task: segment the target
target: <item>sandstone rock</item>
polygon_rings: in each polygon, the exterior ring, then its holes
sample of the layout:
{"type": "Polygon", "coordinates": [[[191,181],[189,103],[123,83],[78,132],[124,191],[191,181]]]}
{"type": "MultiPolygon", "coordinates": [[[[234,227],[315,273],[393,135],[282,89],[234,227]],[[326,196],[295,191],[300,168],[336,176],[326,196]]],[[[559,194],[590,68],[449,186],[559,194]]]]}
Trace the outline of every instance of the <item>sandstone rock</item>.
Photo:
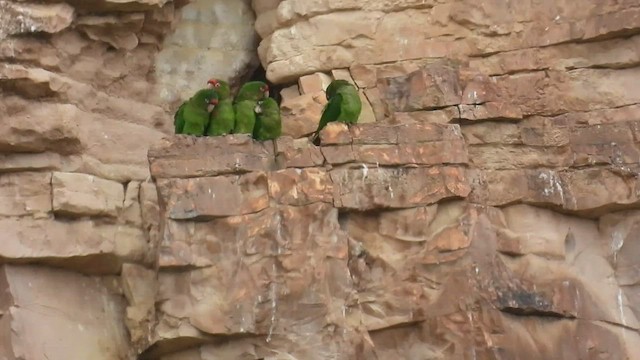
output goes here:
{"type": "Polygon", "coordinates": [[[0,271],[0,289],[2,294],[0,311],[3,315],[0,325],[0,333],[8,335],[2,339],[5,346],[0,347],[0,356],[9,359],[27,358],[35,359],[45,355],[51,359],[89,358],[99,360],[129,357],[131,353],[123,320],[124,305],[120,296],[111,292],[105,280],[98,277],[89,277],[66,271],[34,266],[18,266],[4,265],[0,271]]]}
{"type": "Polygon", "coordinates": [[[519,120],[523,118],[522,112],[521,112],[519,107],[497,102],[488,102],[483,104],[464,105],[458,105],[459,111],[459,118],[463,120],[468,120],[472,121],[481,120],[519,120]]]}
{"type": "Polygon", "coordinates": [[[319,136],[321,144],[326,145],[341,145],[350,144],[352,141],[352,139],[349,128],[346,124],[337,122],[332,122],[328,124],[320,131],[319,136]]]}
{"type": "Polygon", "coordinates": [[[128,304],[125,315],[125,323],[127,327],[132,345],[136,347],[138,354],[149,346],[148,336],[151,332],[153,320],[153,316],[155,312],[155,296],[157,292],[157,280],[155,272],[138,265],[128,264],[123,264],[121,277],[123,290],[128,304]]]}
{"type": "Polygon", "coordinates": [[[454,119],[459,118],[460,112],[458,107],[448,107],[441,110],[422,111],[406,112],[396,112],[391,115],[393,122],[403,124],[417,122],[429,123],[444,124],[448,123],[454,119]]]}
{"type": "Polygon", "coordinates": [[[20,153],[0,154],[0,172],[40,171],[44,170],[75,171],[80,167],[81,160],[81,156],[70,156],[66,157],[56,153],[46,152],[48,153],[20,153]]]}
{"type": "Polygon", "coordinates": [[[269,204],[269,193],[266,173],[248,173],[250,174],[186,179],[160,179],[157,184],[160,202],[166,207],[167,216],[171,219],[180,220],[201,220],[224,216],[240,215],[257,212],[266,208],[269,204]]]}
{"type": "Polygon", "coordinates": [[[209,176],[250,171],[267,171],[275,168],[273,148],[266,146],[267,143],[254,142],[249,135],[231,135],[219,137],[201,137],[175,136],[166,139],[161,143],[156,145],[149,150],[149,160],[151,175],[156,178],[209,176]]]}
{"type": "Polygon", "coordinates": [[[387,116],[384,102],[382,100],[380,93],[377,88],[371,88],[363,90],[364,94],[370,104],[375,117],[376,121],[380,121],[385,120],[387,116]]]}
{"type": "Polygon", "coordinates": [[[574,155],[568,147],[543,147],[512,145],[488,145],[470,146],[468,150],[470,162],[476,167],[484,169],[495,169],[544,168],[567,167],[573,165],[574,155]]]}
{"type": "Polygon", "coordinates": [[[145,238],[147,242],[149,250],[144,259],[144,263],[150,265],[155,265],[157,262],[157,257],[160,232],[160,220],[157,190],[155,184],[148,182],[143,182],[140,187],[140,202],[142,222],[142,230],[145,234],[145,238]]]}
{"type": "MultiPolygon", "coordinates": [[[[462,141],[455,142],[447,141],[438,141],[428,143],[411,145],[407,144],[397,145],[352,145],[354,161],[369,164],[373,164],[385,166],[396,165],[427,165],[450,164],[463,164],[468,162],[467,151],[465,145],[462,141]]],[[[327,162],[334,164],[333,159],[327,158],[327,162]]],[[[322,153],[326,153],[324,148],[322,153]]]]}
{"type": "Polygon", "coordinates": [[[338,230],[337,211],[327,204],[315,204],[310,206],[273,208],[257,214],[215,220],[214,223],[194,223],[190,226],[170,221],[168,225],[171,236],[189,241],[191,246],[178,248],[176,243],[172,243],[173,250],[166,248],[164,254],[183,257],[181,262],[207,267],[185,272],[161,272],[159,298],[161,305],[159,309],[159,326],[155,329],[159,339],[176,339],[205,334],[232,334],[253,333],[269,339],[278,337],[293,329],[297,332],[305,327],[317,335],[329,323],[339,323],[350,281],[346,265],[346,237],[335,235],[338,230]],[[169,323],[182,322],[183,332],[169,331],[169,323]],[[240,278],[254,283],[249,287],[241,286],[240,278]],[[178,233],[191,230],[195,236],[184,237],[178,233]],[[320,288],[329,289],[323,296],[316,296],[320,288]],[[216,228],[217,232],[209,232],[208,228],[216,228]],[[238,242],[229,242],[234,236],[238,242]],[[247,230],[252,237],[245,236],[247,230]]]}
{"type": "Polygon", "coordinates": [[[51,180],[53,199],[53,211],[57,214],[79,216],[106,216],[117,217],[123,206],[124,198],[124,189],[122,184],[112,181],[98,178],[92,175],[68,173],[54,172],[51,180]]]}
{"type": "Polygon", "coordinates": [[[4,0],[0,2],[0,34],[0,40],[4,40],[7,36],[16,34],[40,32],[55,33],[60,31],[70,26],[75,16],[74,8],[65,3],[53,4],[44,4],[16,3],[4,0]]]}
{"type": "Polygon", "coordinates": [[[213,77],[228,81],[233,85],[244,80],[258,66],[258,60],[255,52],[258,40],[254,26],[255,14],[251,9],[250,1],[246,0],[229,2],[224,0],[196,0],[182,3],[180,9],[175,11],[175,20],[169,22],[161,28],[166,32],[168,28],[173,28],[163,39],[158,53],[151,56],[155,70],[153,75],[157,80],[157,86],[154,93],[162,103],[172,103],[174,112],[181,102],[186,100],[199,89],[205,86],[208,79],[213,77]]]}
{"type": "Polygon", "coordinates": [[[324,107],[327,102],[324,91],[306,94],[290,99],[284,99],[281,105],[282,127],[282,134],[291,136],[295,138],[299,138],[308,135],[317,129],[324,107]]]}
{"type": "Polygon", "coordinates": [[[299,85],[293,85],[288,87],[284,88],[280,91],[280,95],[282,99],[283,103],[285,101],[289,101],[300,96],[301,94],[299,85]]]}
{"type": "Polygon", "coordinates": [[[526,49],[499,53],[483,58],[470,60],[470,67],[488,75],[498,75],[526,71],[539,70],[547,68],[560,69],[566,69],[596,67],[621,68],[638,61],[639,55],[636,51],[631,51],[640,41],[640,36],[635,36],[628,39],[613,39],[605,41],[581,43],[568,43],[547,47],[526,49]]]}
{"type": "Polygon", "coordinates": [[[167,3],[167,0],[98,0],[87,2],[76,0],[71,0],[70,3],[84,12],[92,11],[97,12],[115,12],[144,11],[157,9],[167,3]]]}
{"type": "MultiPolygon", "coordinates": [[[[326,147],[321,147],[321,152],[325,160],[328,164],[335,165],[339,165],[344,164],[351,163],[356,161],[356,156],[353,150],[353,146],[350,144],[346,145],[341,145],[326,147]]],[[[367,166],[364,163],[363,166],[367,166]]]]}
{"type": "Polygon", "coordinates": [[[133,225],[142,226],[142,216],[140,204],[140,187],[141,183],[137,181],[132,181],[127,184],[126,189],[124,196],[124,200],[121,215],[121,217],[124,221],[133,225]]]}
{"type": "Polygon", "coordinates": [[[439,61],[426,65],[421,69],[404,76],[395,77],[379,78],[377,86],[386,105],[388,113],[429,109],[461,104],[462,91],[458,71],[454,64],[444,61],[439,61]]]}
{"type": "Polygon", "coordinates": [[[362,106],[360,115],[358,119],[358,123],[371,123],[375,122],[377,118],[374,110],[363,90],[359,90],[359,96],[361,100],[362,106]]]}
{"type": "MultiPolygon", "coordinates": [[[[437,284],[430,284],[428,278],[437,274],[439,270],[429,270],[418,265],[439,262],[449,262],[464,256],[466,249],[456,253],[445,249],[439,250],[432,246],[438,241],[446,245],[442,240],[442,235],[451,229],[455,229],[465,217],[465,205],[461,202],[454,202],[448,205],[435,207],[385,211],[378,213],[354,213],[349,216],[346,228],[356,253],[352,253],[350,268],[354,278],[361,306],[358,312],[365,327],[369,330],[377,330],[398,325],[405,325],[426,319],[430,314],[426,309],[438,311],[438,301],[447,295],[443,290],[452,284],[451,278],[456,275],[450,273],[437,284]],[[410,220],[410,216],[419,214],[419,220],[427,220],[426,222],[410,220]]],[[[464,249],[469,247],[467,236],[461,235],[467,240],[464,249]]]]}
{"type": "Polygon", "coordinates": [[[7,152],[37,152],[52,151],[64,154],[72,154],[82,151],[78,126],[72,119],[76,114],[74,107],[70,105],[54,106],[42,104],[37,107],[26,109],[15,114],[9,114],[13,120],[0,123],[0,150],[7,152]]]}
{"type": "Polygon", "coordinates": [[[51,173],[27,172],[29,173],[20,173],[0,175],[0,216],[14,216],[31,215],[36,218],[48,217],[52,210],[51,173]]]}
{"type": "Polygon", "coordinates": [[[544,135],[543,131],[537,132],[538,127],[524,127],[527,125],[518,126],[521,125],[508,122],[479,122],[481,123],[466,124],[460,128],[465,140],[468,145],[491,144],[521,144],[547,146],[552,146],[543,140],[540,140],[544,135]],[[528,138],[528,141],[524,141],[523,138],[528,138]]]}
{"type": "Polygon", "coordinates": [[[312,144],[307,138],[299,139],[293,139],[288,136],[282,136],[275,140],[277,152],[276,160],[281,168],[301,168],[319,166],[323,164],[324,160],[320,149],[312,144]]]}
{"type": "Polygon", "coordinates": [[[328,173],[324,170],[313,168],[308,169],[287,169],[269,173],[269,193],[272,198],[280,204],[298,206],[308,205],[312,203],[319,202],[332,203],[333,186],[328,173]]]}
{"type": "Polygon", "coordinates": [[[310,75],[300,77],[298,80],[298,85],[302,94],[309,94],[316,93],[321,91],[325,91],[328,86],[332,80],[329,76],[323,73],[318,72],[310,75]]]}
{"type": "Polygon", "coordinates": [[[557,207],[569,211],[590,216],[596,216],[615,209],[637,206],[638,200],[634,190],[637,186],[636,181],[631,179],[626,175],[620,175],[604,168],[592,168],[563,171],[526,169],[517,170],[485,171],[477,175],[473,183],[473,190],[470,196],[472,201],[490,205],[500,205],[518,202],[534,204],[544,204],[557,207]]]}
{"type": "Polygon", "coordinates": [[[528,73],[498,77],[496,85],[498,89],[500,100],[520,107],[523,115],[556,115],[570,111],[587,111],[618,107],[635,104],[639,101],[634,90],[636,84],[628,81],[637,76],[635,68],[617,70],[605,69],[579,69],[566,72],[553,71],[528,73]]]}
{"type": "Polygon", "coordinates": [[[465,197],[469,194],[470,190],[464,169],[455,167],[411,168],[371,168],[364,167],[360,169],[334,169],[330,173],[334,186],[334,203],[336,207],[348,209],[367,210],[386,208],[405,208],[428,205],[446,198],[465,197]]]}
{"type": "Polygon", "coordinates": [[[461,104],[465,105],[476,104],[481,104],[494,101],[497,99],[496,94],[497,90],[492,80],[488,76],[481,74],[475,74],[472,78],[467,81],[461,96],[461,104]]]}
{"type": "Polygon", "coordinates": [[[6,218],[0,219],[0,228],[7,239],[0,244],[0,257],[6,262],[36,262],[71,269],[85,273],[104,274],[117,274],[123,261],[141,261],[147,250],[147,245],[141,230],[133,227],[111,224],[102,224],[93,220],[82,220],[66,222],[47,219],[36,219],[24,218],[6,218]]]}
{"type": "Polygon", "coordinates": [[[144,18],[144,14],[140,13],[134,13],[117,16],[87,16],[79,17],[76,21],[76,27],[84,32],[91,39],[105,42],[117,49],[131,50],[138,46],[139,40],[135,34],[142,29],[144,18]]]}

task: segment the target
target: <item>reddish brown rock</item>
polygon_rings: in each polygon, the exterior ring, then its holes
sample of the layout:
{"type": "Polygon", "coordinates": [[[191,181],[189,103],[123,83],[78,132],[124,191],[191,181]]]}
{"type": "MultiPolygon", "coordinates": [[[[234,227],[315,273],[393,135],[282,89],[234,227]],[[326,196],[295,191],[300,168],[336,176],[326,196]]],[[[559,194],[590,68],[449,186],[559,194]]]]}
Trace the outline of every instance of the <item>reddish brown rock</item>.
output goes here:
{"type": "MultiPolygon", "coordinates": [[[[547,145],[542,143],[528,143],[524,142],[523,138],[528,136],[524,132],[529,128],[524,128],[522,124],[516,124],[508,122],[478,122],[480,123],[465,124],[461,129],[465,142],[469,145],[496,144],[507,144],[512,145],[525,143],[528,145],[547,145]]],[[[529,138],[538,138],[542,136],[536,133],[537,128],[531,128],[529,138]]]]}
{"type": "Polygon", "coordinates": [[[317,202],[321,202],[332,203],[333,185],[328,173],[323,169],[311,168],[309,169],[288,169],[270,173],[269,176],[269,194],[278,204],[301,206],[317,202]]]}
{"type": "Polygon", "coordinates": [[[327,102],[325,92],[321,90],[311,93],[307,93],[297,97],[283,99],[281,106],[282,126],[282,134],[290,136],[294,138],[299,138],[308,135],[317,129],[319,121],[321,117],[324,106],[327,102]]]}
{"type": "Polygon", "coordinates": [[[481,120],[519,120],[523,118],[522,112],[521,112],[519,107],[499,102],[489,102],[481,104],[458,105],[459,111],[459,118],[463,120],[468,120],[472,121],[481,120]]]}
{"type": "Polygon", "coordinates": [[[230,135],[218,137],[203,137],[175,136],[166,139],[161,143],[149,150],[149,160],[151,175],[156,178],[212,176],[223,174],[251,171],[267,171],[275,168],[275,159],[272,147],[268,147],[269,142],[257,142],[245,135],[230,135]]]}
{"type": "Polygon", "coordinates": [[[186,179],[158,179],[158,188],[159,199],[166,209],[168,217],[175,220],[185,220],[192,219],[196,220],[209,219],[215,217],[239,215],[257,212],[266,208],[269,204],[269,198],[267,178],[266,173],[248,173],[250,174],[186,179]]]}
{"type": "Polygon", "coordinates": [[[154,330],[159,341],[189,337],[204,338],[204,334],[236,334],[251,333],[270,340],[290,331],[297,332],[306,327],[316,334],[330,323],[343,325],[342,314],[350,286],[350,279],[346,265],[347,255],[346,237],[340,234],[337,210],[326,204],[321,203],[302,207],[292,206],[269,209],[257,214],[188,224],[169,221],[165,236],[166,245],[161,253],[161,266],[188,264],[207,267],[183,272],[160,272],[158,298],[161,302],[158,312],[159,324],[154,330]],[[181,323],[181,330],[177,331],[171,324],[181,323]],[[188,232],[194,236],[185,237],[188,232]]]}
{"type": "Polygon", "coordinates": [[[607,69],[579,69],[566,72],[556,71],[542,71],[496,77],[496,85],[500,96],[499,101],[521,107],[522,115],[557,115],[568,111],[573,112],[591,111],[637,104],[640,100],[638,93],[634,90],[638,85],[630,80],[636,77],[640,71],[635,68],[617,70],[607,69]]]}
{"type": "Polygon", "coordinates": [[[127,307],[125,311],[125,321],[132,345],[135,346],[136,352],[140,353],[149,346],[148,332],[152,325],[153,319],[155,312],[155,298],[157,291],[157,283],[156,272],[138,265],[130,264],[123,264],[121,276],[123,292],[127,301],[127,307]]]}
{"type": "Polygon", "coordinates": [[[346,124],[337,122],[331,122],[322,129],[319,134],[320,141],[322,145],[339,145],[350,144],[352,140],[349,128],[346,124]]]}
{"type": "Polygon", "coordinates": [[[574,154],[569,147],[540,147],[503,144],[491,144],[485,145],[469,146],[468,150],[470,162],[476,167],[483,169],[508,169],[531,168],[563,168],[574,164],[574,154]]]}
{"type": "Polygon", "coordinates": [[[461,100],[461,105],[472,104],[481,104],[497,101],[497,89],[493,80],[486,75],[482,74],[474,74],[471,79],[467,80],[462,93],[461,100]]]}
{"type": "Polygon", "coordinates": [[[313,145],[307,138],[299,139],[294,139],[288,136],[282,136],[275,140],[276,152],[276,160],[280,168],[299,168],[319,166],[325,162],[319,147],[313,145]]]}
{"type": "Polygon", "coordinates": [[[356,161],[356,155],[354,152],[353,146],[349,144],[350,145],[342,145],[322,147],[321,151],[324,158],[328,164],[336,165],[350,163],[356,161]]]}
{"type": "Polygon", "coordinates": [[[336,207],[349,209],[366,210],[385,208],[405,208],[432,204],[445,198],[466,197],[470,190],[464,169],[456,167],[410,168],[369,168],[364,165],[360,169],[335,169],[330,172],[334,185],[334,203],[336,207]]]}
{"type": "Polygon", "coordinates": [[[332,80],[330,76],[323,73],[316,73],[309,75],[300,77],[298,80],[298,85],[302,94],[308,94],[320,92],[325,91],[328,86],[332,80]]]}
{"type": "Polygon", "coordinates": [[[440,61],[425,65],[422,69],[404,76],[398,77],[378,78],[377,87],[386,105],[389,113],[421,110],[460,104],[462,92],[458,72],[456,65],[445,61],[440,61]]]}
{"type": "MultiPolygon", "coordinates": [[[[436,141],[419,144],[387,145],[353,145],[354,161],[370,164],[374,164],[386,166],[391,165],[428,165],[451,164],[463,164],[468,162],[467,151],[464,142],[460,141],[436,141]]],[[[327,162],[332,163],[328,157],[327,162]]]]}
{"type": "Polygon", "coordinates": [[[448,107],[441,110],[421,111],[407,112],[397,112],[393,113],[392,118],[395,123],[406,123],[419,122],[428,123],[445,124],[450,122],[451,120],[459,118],[460,112],[458,108],[451,106],[453,107],[448,107]]]}
{"type": "Polygon", "coordinates": [[[543,204],[555,206],[562,209],[590,216],[596,216],[615,209],[634,207],[638,206],[639,200],[636,194],[637,181],[633,175],[620,174],[604,168],[592,168],[561,171],[547,170],[518,170],[484,171],[474,175],[473,188],[470,198],[475,202],[491,205],[502,205],[520,202],[534,204],[543,204]]]}
{"type": "Polygon", "coordinates": [[[381,97],[380,91],[376,88],[369,88],[363,90],[365,96],[371,106],[371,108],[375,117],[376,121],[384,121],[387,117],[391,115],[387,110],[385,105],[381,97]]]}

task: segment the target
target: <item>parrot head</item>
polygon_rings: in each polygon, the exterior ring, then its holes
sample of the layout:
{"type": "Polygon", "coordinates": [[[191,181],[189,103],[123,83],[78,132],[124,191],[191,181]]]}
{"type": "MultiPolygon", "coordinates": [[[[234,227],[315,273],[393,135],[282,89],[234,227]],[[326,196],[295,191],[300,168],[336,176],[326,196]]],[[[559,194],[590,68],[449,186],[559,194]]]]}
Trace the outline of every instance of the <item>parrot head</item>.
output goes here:
{"type": "Polygon", "coordinates": [[[344,80],[335,80],[330,83],[326,90],[326,96],[327,100],[331,100],[329,99],[334,96],[338,89],[339,89],[345,86],[353,86],[348,81],[344,80]]]}
{"type": "Polygon", "coordinates": [[[269,86],[266,84],[264,84],[264,85],[260,87],[260,90],[263,94],[264,98],[268,98],[269,96],[269,86]]]}
{"type": "Polygon", "coordinates": [[[219,96],[217,92],[213,89],[200,89],[194,96],[190,101],[194,102],[198,106],[205,106],[210,113],[213,109],[217,105],[219,100],[219,96]]]}
{"type": "Polygon", "coordinates": [[[209,80],[208,79],[207,84],[208,88],[216,90],[218,94],[220,99],[224,99],[228,97],[230,94],[230,87],[228,83],[224,81],[213,78],[209,80]]]}

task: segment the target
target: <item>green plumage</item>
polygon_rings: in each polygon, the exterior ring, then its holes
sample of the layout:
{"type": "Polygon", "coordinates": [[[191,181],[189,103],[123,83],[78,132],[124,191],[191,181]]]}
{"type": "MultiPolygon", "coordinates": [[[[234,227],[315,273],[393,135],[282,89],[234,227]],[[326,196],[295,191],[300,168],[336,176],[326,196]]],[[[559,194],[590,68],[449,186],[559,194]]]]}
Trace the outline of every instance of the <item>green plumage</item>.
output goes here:
{"type": "Polygon", "coordinates": [[[210,114],[208,108],[219,97],[214,89],[203,89],[199,91],[185,103],[182,104],[174,116],[174,124],[177,134],[185,134],[198,136],[202,136],[204,133],[208,123],[210,114]]]}
{"type": "Polygon", "coordinates": [[[262,141],[275,139],[281,135],[281,119],[279,106],[273,98],[267,98],[258,104],[261,109],[260,113],[256,115],[256,121],[253,136],[256,140],[262,141]]]}
{"type": "Polygon", "coordinates": [[[257,105],[257,102],[252,100],[243,100],[234,104],[235,115],[236,119],[233,134],[253,134],[254,126],[255,128],[256,116],[255,109],[257,105]]]}
{"type": "Polygon", "coordinates": [[[347,124],[356,124],[359,118],[362,106],[358,91],[352,84],[344,80],[335,80],[327,87],[326,94],[328,102],[325,106],[317,129],[313,136],[313,142],[317,140],[320,131],[330,122],[338,121],[347,124]]]}
{"type": "Polygon", "coordinates": [[[235,113],[231,97],[226,99],[221,100],[212,112],[210,116],[210,119],[206,134],[209,136],[217,136],[229,134],[233,132],[235,125],[235,113]]]}
{"type": "Polygon", "coordinates": [[[269,96],[269,89],[267,84],[263,82],[259,81],[252,81],[244,84],[239,90],[236,96],[234,103],[238,103],[242,101],[251,100],[256,102],[264,99],[269,96]]]}
{"type": "Polygon", "coordinates": [[[180,106],[174,115],[174,122],[175,134],[182,134],[184,126],[184,121],[183,114],[184,108],[188,102],[184,101],[180,106]]]}
{"type": "Polygon", "coordinates": [[[216,79],[211,79],[208,83],[211,88],[215,90],[218,94],[219,98],[219,100],[224,100],[231,97],[231,92],[230,85],[225,81],[220,80],[216,79]]]}

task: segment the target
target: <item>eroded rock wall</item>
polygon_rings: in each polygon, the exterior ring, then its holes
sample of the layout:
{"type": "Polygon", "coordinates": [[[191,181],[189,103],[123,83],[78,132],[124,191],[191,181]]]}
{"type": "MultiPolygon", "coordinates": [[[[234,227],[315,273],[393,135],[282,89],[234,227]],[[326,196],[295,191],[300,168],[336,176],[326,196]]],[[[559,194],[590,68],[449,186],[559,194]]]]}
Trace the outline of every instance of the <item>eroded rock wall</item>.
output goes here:
{"type": "Polygon", "coordinates": [[[465,125],[412,122],[408,124],[331,125],[322,134],[323,148],[313,146],[305,139],[281,138],[274,143],[257,143],[244,136],[198,139],[175,136],[150,151],[150,167],[158,187],[162,234],[159,246],[157,317],[149,358],[171,359],[264,358],[337,359],[399,358],[404,359],[585,359],[597,356],[619,359],[639,359],[640,333],[636,247],[640,217],[636,195],[638,178],[626,178],[628,189],[606,188],[607,174],[595,166],[582,169],[561,169],[559,165],[519,175],[513,183],[481,177],[493,171],[474,162],[465,125]],[[630,210],[604,211],[599,201],[630,210]],[[592,181],[571,181],[566,179],[584,178],[586,172],[592,181]]]}
{"type": "Polygon", "coordinates": [[[0,0],[0,335],[0,359],[132,359],[147,346],[154,313],[154,297],[156,285],[157,190],[150,180],[147,156],[148,147],[173,132],[172,115],[178,104],[213,76],[230,80],[258,61],[255,52],[254,16],[249,1],[202,0],[188,4],[165,1],[121,1],[117,0],[34,2],[0,0]]]}
{"type": "Polygon", "coordinates": [[[256,144],[245,138],[203,139],[169,138],[172,112],[187,94],[210,76],[236,78],[253,63],[253,18],[248,1],[74,1],[36,3],[0,0],[0,294],[0,357],[11,359],[134,358],[142,351],[149,358],[177,359],[254,358],[526,358],[640,358],[638,343],[638,204],[640,19],[637,1],[385,1],[252,0],[261,60],[272,82],[291,85],[282,92],[285,136],[276,143],[256,144]],[[300,139],[314,130],[325,102],[323,90],[332,78],[348,79],[358,85],[364,105],[361,123],[374,123],[347,130],[337,127],[325,133],[321,150],[300,139]],[[165,141],[151,153],[151,173],[146,159],[149,145],[165,141]]]}

